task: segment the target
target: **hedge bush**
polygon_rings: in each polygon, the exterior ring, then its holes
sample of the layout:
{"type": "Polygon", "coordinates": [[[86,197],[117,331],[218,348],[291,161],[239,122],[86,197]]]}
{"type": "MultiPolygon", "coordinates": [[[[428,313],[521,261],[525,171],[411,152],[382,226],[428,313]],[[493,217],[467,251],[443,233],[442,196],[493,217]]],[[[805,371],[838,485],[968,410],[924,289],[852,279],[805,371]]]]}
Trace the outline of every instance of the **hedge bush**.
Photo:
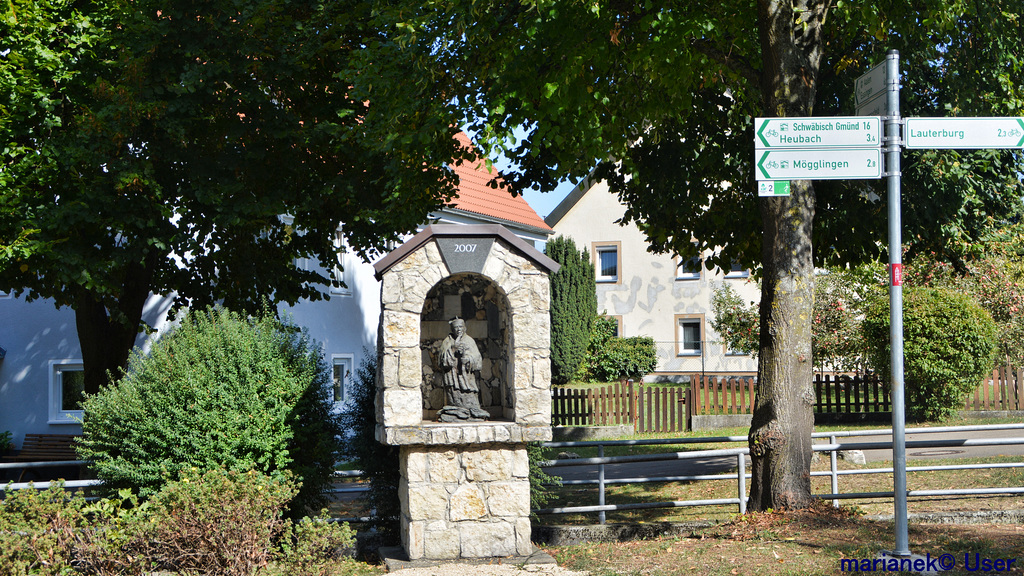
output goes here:
{"type": "Polygon", "coordinates": [[[626,378],[639,379],[653,371],[657,363],[657,353],[653,337],[631,337],[625,338],[614,336],[618,326],[614,319],[600,315],[595,321],[587,357],[578,375],[578,379],[588,381],[616,381],[626,378]]]}
{"type": "Polygon", "coordinates": [[[303,484],[292,506],[295,514],[324,507],[338,451],[338,436],[343,432],[329,395],[330,373],[319,345],[295,327],[275,318],[268,312],[250,319],[221,308],[189,313],[178,326],[155,343],[150,354],[134,353],[122,379],[86,400],[84,407],[83,436],[78,449],[82,459],[92,460],[96,475],[112,489],[131,488],[145,498],[156,493],[171,479],[188,469],[246,471],[253,470],[281,479],[287,471],[303,484]]]}
{"type": "MultiPolygon", "coordinates": [[[[903,291],[904,383],[907,412],[913,419],[938,420],[947,418],[963,407],[965,397],[977,387],[985,375],[993,368],[997,343],[996,326],[988,312],[966,295],[943,289],[911,288],[903,291]]],[[[875,305],[869,307],[862,325],[872,364],[879,373],[887,377],[890,373],[890,316],[888,299],[879,299],[875,305]]]]}

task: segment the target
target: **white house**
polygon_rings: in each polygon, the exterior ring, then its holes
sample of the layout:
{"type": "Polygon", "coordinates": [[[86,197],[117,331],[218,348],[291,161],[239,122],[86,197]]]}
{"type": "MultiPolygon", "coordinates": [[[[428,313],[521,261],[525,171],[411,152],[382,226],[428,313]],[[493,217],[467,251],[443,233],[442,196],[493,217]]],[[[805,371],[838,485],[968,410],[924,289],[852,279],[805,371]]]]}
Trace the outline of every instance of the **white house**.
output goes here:
{"type": "MultiPolygon", "coordinates": [[[[49,299],[30,302],[0,292],[0,346],[6,353],[0,353],[0,433],[10,430],[18,447],[25,433],[81,434],[79,407],[82,363],[74,312],[70,309],[57,309],[49,299]]],[[[375,279],[373,265],[347,252],[339,241],[339,266],[333,271],[345,282],[346,288],[323,288],[330,293],[330,300],[313,302],[304,301],[286,310],[295,323],[309,329],[312,336],[323,344],[325,355],[334,368],[336,402],[345,402],[350,376],[366,350],[375,351],[380,310],[380,283],[375,279]]],[[[506,191],[493,189],[486,185],[494,176],[481,165],[466,163],[453,169],[460,175],[459,197],[446,208],[425,218],[425,223],[472,224],[500,224],[533,246],[544,242],[553,231],[522,197],[511,197],[506,191]]],[[[144,320],[158,330],[154,336],[140,336],[136,344],[144,349],[167,325],[168,298],[152,295],[147,303],[144,320]]],[[[471,146],[468,137],[461,133],[458,138],[464,145],[471,146]]],[[[303,261],[300,266],[319,266],[317,262],[303,261]]]]}
{"type": "Polygon", "coordinates": [[[711,328],[711,296],[716,286],[727,282],[747,301],[758,301],[760,292],[747,271],[739,268],[725,272],[718,269],[708,270],[699,259],[681,261],[675,257],[650,253],[643,233],[633,224],[622,226],[614,223],[623,216],[626,208],[604,182],[585,179],[545,218],[556,234],[571,237],[579,248],[589,250],[595,264],[598,311],[617,320],[620,336],[651,336],[655,341],[659,356],[656,371],[646,379],[653,381],[676,381],[694,373],[743,374],[756,373],[756,362],[751,356],[730,351],[711,328]]]}

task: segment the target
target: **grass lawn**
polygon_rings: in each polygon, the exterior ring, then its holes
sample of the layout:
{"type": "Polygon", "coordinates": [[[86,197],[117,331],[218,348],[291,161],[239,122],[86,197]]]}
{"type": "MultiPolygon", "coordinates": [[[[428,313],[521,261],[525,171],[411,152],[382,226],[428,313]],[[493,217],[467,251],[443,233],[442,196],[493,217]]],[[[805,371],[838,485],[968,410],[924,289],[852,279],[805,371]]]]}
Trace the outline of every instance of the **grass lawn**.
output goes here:
{"type": "MultiPolygon", "coordinates": [[[[595,575],[640,575],[647,576],[680,575],[735,576],[740,575],[808,575],[844,573],[842,561],[874,560],[881,550],[891,549],[894,540],[892,523],[869,521],[850,509],[834,509],[825,502],[812,509],[788,514],[770,513],[752,514],[688,535],[641,541],[585,544],[546,548],[564,568],[585,570],[595,575]]],[[[916,554],[928,555],[936,564],[942,554],[949,554],[956,568],[943,574],[977,574],[978,560],[1015,560],[1007,573],[1020,573],[1024,555],[1024,527],[1009,525],[911,525],[909,532],[910,550],[916,554]]]]}

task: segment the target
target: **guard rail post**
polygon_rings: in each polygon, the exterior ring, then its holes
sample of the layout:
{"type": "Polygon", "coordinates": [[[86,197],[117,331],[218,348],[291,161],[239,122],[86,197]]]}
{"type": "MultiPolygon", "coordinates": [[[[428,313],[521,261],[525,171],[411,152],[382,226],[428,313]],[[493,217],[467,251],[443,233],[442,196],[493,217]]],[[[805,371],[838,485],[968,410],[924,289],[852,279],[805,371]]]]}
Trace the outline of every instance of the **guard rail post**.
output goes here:
{"type": "MultiPolygon", "coordinates": [[[[598,464],[599,494],[599,506],[605,506],[605,463],[598,464]]],[[[606,512],[602,509],[599,513],[599,521],[601,525],[605,525],[606,521],[606,512]]],[[[598,458],[604,458],[604,445],[598,445],[598,458]]]]}
{"type": "MultiPolygon", "coordinates": [[[[838,485],[837,453],[837,450],[831,450],[830,453],[831,488],[833,494],[839,494],[838,485]]],[[[830,435],[830,443],[834,445],[837,444],[837,439],[836,435],[830,435]]],[[[833,506],[837,508],[840,506],[838,499],[833,499],[833,506]]]]}
{"type": "Polygon", "coordinates": [[[737,454],[737,471],[738,488],[739,512],[741,515],[746,513],[746,496],[745,473],[745,458],[743,452],[737,454]]]}

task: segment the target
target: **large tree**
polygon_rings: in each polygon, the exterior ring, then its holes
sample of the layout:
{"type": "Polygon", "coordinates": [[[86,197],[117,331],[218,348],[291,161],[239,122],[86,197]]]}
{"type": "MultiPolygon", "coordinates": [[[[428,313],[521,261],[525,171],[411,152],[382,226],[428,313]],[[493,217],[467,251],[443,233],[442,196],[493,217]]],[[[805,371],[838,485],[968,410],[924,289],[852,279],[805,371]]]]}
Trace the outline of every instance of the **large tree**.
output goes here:
{"type": "Polygon", "coordinates": [[[435,84],[411,83],[369,93],[355,77],[374,73],[359,51],[369,45],[383,51],[389,44],[383,33],[370,25],[371,5],[362,1],[212,0],[200,2],[41,0],[14,0],[0,4],[0,247],[5,245],[0,288],[33,298],[43,297],[75,310],[88,392],[93,392],[124,364],[140,330],[144,304],[151,293],[175,295],[177,306],[219,304],[250,311],[266,298],[275,303],[321,298],[318,286],[332,281],[321,272],[296,267],[296,259],[314,258],[329,265],[337,259],[332,241],[339,224],[349,247],[366,256],[421,223],[426,213],[444,202],[453,192],[453,177],[447,165],[462,154],[454,139],[453,103],[434,93],[435,84]]]}
{"type": "MultiPolygon", "coordinates": [[[[518,163],[503,174],[513,193],[529,186],[550,189],[560,178],[604,177],[628,207],[623,222],[637,222],[656,251],[674,252],[685,258],[713,250],[712,263],[727,268],[734,261],[760,266],[762,285],[758,394],[750,437],[753,465],[750,510],[795,507],[809,503],[812,412],[811,322],[815,263],[876,258],[885,237],[885,196],[878,182],[793,183],[790,197],[757,199],[753,168],[753,116],[852,115],[854,79],[890,49],[901,50],[904,64],[904,115],[1000,115],[1021,108],[1021,6],[1014,0],[887,0],[865,3],[825,0],[690,1],[657,3],[616,0],[515,2],[452,0],[428,3],[382,2],[376,16],[391,25],[401,46],[430,45],[435,56],[409,75],[445,84],[447,93],[464,105],[480,134],[518,163]],[[522,126],[528,135],[517,143],[508,139],[522,126]]],[[[982,229],[1020,203],[1020,154],[1001,152],[923,152],[909,155],[903,171],[907,191],[905,233],[911,244],[958,255],[982,229]]]]}

